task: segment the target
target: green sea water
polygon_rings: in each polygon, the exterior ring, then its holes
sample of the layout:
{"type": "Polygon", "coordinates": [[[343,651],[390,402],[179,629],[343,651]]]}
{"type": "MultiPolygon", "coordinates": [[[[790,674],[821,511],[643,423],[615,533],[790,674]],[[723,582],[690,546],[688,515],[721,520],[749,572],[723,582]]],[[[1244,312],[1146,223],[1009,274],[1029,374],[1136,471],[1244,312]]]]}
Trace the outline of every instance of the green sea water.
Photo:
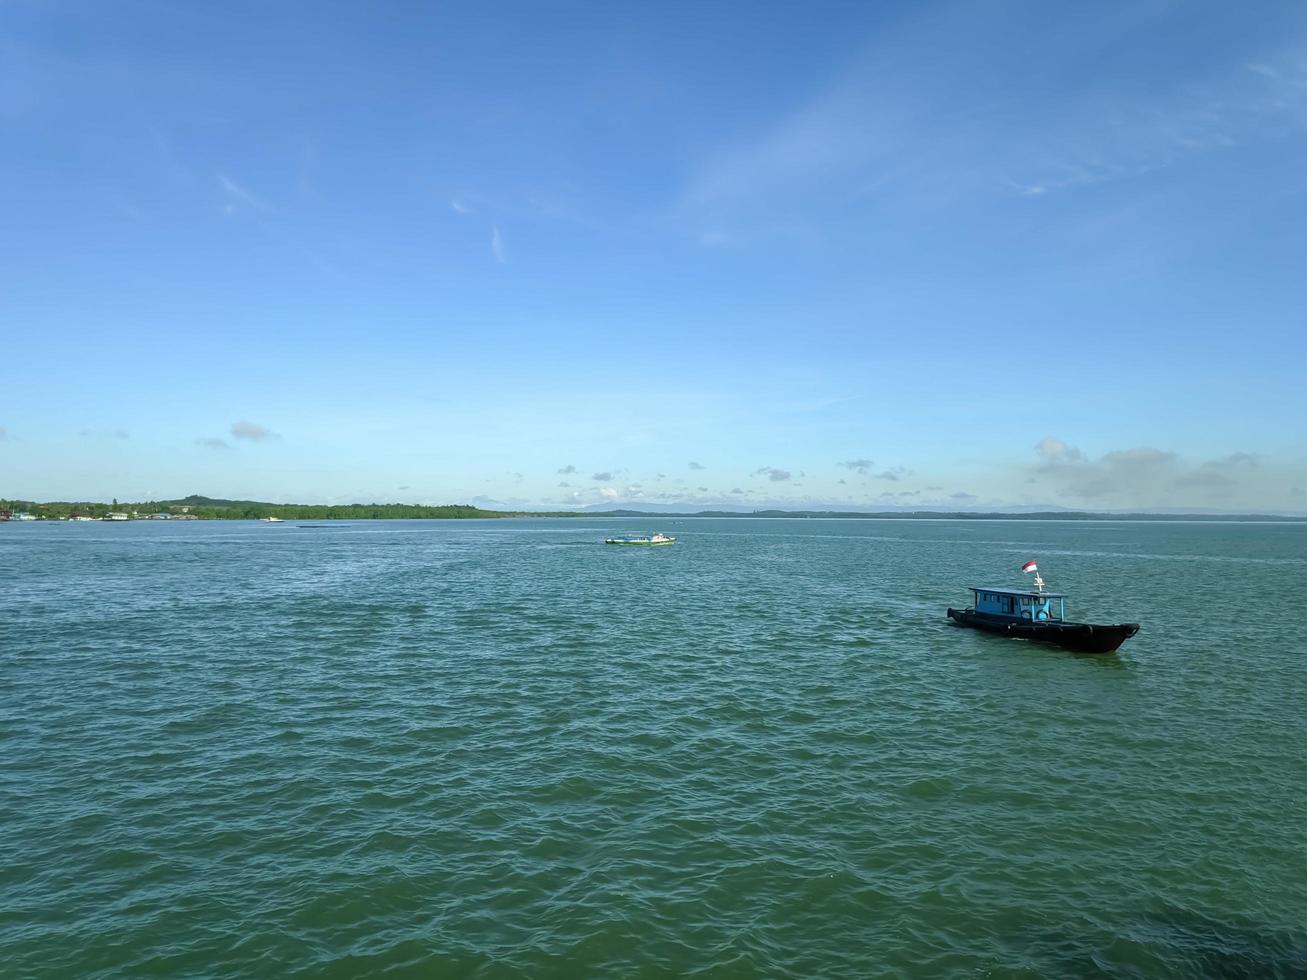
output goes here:
{"type": "Polygon", "coordinates": [[[0,525],[0,978],[61,977],[1307,977],[1307,525],[658,519],[651,521],[367,522],[318,528],[226,522],[0,525]],[[1143,624],[1117,656],[1087,657],[953,627],[943,615],[973,584],[1022,585],[1019,564],[1032,557],[1075,619],[1143,624]],[[605,548],[604,536],[656,528],[679,537],[670,549],[605,548]]]}

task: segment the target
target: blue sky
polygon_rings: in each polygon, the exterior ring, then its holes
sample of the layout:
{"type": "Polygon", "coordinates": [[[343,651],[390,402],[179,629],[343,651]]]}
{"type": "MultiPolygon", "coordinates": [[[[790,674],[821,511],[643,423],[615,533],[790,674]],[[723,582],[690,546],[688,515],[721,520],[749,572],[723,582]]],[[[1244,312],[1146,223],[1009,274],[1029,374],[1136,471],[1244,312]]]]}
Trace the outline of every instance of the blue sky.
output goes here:
{"type": "Polygon", "coordinates": [[[1302,380],[1307,277],[1307,6],[1212,3],[774,4],[59,3],[0,1],[0,497],[137,499],[198,493],[277,500],[463,501],[549,507],[628,503],[744,506],[1206,508],[1307,512],[1307,401],[1302,380]]]}

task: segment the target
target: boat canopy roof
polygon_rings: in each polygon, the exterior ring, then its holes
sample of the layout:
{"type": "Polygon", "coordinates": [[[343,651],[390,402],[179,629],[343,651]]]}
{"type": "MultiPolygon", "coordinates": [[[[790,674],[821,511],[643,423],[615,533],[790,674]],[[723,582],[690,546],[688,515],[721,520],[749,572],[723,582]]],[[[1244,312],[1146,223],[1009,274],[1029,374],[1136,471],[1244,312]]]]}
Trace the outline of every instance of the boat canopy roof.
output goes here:
{"type": "Polygon", "coordinates": [[[1066,594],[1050,592],[1040,592],[997,587],[969,587],[972,592],[987,592],[1005,595],[1045,599],[1053,598],[1058,599],[1065,598],[1066,594]]]}

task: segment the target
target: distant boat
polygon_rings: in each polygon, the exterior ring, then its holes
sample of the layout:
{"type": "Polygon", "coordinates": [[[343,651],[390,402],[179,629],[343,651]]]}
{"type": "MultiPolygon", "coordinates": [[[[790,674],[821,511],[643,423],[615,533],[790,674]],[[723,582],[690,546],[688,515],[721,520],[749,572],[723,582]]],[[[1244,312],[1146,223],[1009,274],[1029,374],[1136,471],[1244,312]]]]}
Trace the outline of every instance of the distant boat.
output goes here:
{"type": "Polygon", "coordinates": [[[975,604],[965,609],[948,608],[946,615],[960,625],[1006,636],[1052,643],[1070,650],[1087,653],[1108,653],[1116,650],[1139,630],[1139,624],[1091,624],[1066,621],[1064,594],[1045,592],[1043,581],[1034,562],[1027,562],[1022,571],[1036,573],[1034,591],[1016,590],[994,587],[971,587],[975,604]]]}
{"type": "Polygon", "coordinates": [[[272,516],[261,519],[263,523],[284,523],[283,519],[278,517],[272,516]]]}
{"type": "Polygon", "coordinates": [[[676,538],[664,534],[660,532],[655,532],[651,534],[627,534],[616,537],[605,539],[605,544],[616,545],[656,546],[669,545],[676,543],[676,538]]]}

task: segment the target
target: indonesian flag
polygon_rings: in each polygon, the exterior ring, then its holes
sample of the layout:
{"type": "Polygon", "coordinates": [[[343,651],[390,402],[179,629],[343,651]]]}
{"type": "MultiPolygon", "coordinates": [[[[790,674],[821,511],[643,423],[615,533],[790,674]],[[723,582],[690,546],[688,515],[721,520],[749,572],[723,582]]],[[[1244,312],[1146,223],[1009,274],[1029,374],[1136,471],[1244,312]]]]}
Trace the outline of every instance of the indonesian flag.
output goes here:
{"type": "Polygon", "coordinates": [[[1022,565],[1022,573],[1038,572],[1036,561],[1030,560],[1022,565]]]}

